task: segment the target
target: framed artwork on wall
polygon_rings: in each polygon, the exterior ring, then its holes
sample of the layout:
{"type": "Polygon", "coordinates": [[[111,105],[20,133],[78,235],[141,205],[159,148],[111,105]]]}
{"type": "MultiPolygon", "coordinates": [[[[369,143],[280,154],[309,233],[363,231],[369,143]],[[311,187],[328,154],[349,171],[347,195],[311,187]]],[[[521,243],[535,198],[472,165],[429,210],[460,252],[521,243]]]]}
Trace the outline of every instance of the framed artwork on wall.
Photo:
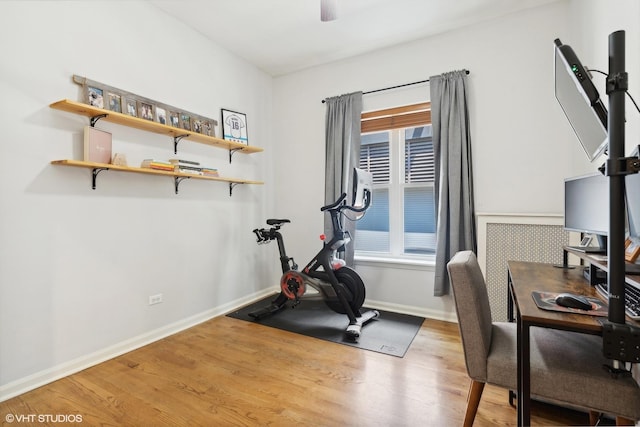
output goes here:
{"type": "Polygon", "coordinates": [[[248,145],[248,141],[247,122],[245,114],[225,109],[222,109],[222,117],[223,139],[225,140],[232,141],[248,145]]]}

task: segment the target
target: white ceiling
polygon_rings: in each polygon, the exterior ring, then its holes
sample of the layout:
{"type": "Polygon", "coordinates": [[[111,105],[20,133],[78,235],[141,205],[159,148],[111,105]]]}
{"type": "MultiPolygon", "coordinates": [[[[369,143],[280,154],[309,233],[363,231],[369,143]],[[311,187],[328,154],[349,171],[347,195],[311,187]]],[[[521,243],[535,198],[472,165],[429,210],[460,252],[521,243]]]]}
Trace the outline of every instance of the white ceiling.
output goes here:
{"type": "Polygon", "coordinates": [[[320,0],[147,0],[152,4],[160,8],[225,48],[250,62],[271,75],[276,76],[406,42],[497,17],[516,11],[546,4],[557,0],[338,0],[338,19],[330,22],[320,22],[320,0]]]}

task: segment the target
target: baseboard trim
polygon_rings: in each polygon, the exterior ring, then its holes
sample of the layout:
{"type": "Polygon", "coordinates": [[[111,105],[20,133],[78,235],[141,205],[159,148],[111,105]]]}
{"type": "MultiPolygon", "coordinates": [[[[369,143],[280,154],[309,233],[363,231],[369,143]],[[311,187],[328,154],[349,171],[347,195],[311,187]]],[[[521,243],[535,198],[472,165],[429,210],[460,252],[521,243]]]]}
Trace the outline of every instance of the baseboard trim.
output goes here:
{"type": "Polygon", "coordinates": [[[427,309],[420,307],[397,304],[367,299],[364,306],[376,309],[417,316],[437,320],[455,323],[458,323],[456,313],[446,312],[427,309]]]}
{"type": "Polygon", "coordinates": [[[164,338],[226,313],[238,307],[246,305],[261,299],[273,293],[274,289],[270,288],[230,302],[151,331],[113,345],[96,352],[83,356],[0,386],[0,402],[4,401],[57,380],[81,371],[164,338]]]}

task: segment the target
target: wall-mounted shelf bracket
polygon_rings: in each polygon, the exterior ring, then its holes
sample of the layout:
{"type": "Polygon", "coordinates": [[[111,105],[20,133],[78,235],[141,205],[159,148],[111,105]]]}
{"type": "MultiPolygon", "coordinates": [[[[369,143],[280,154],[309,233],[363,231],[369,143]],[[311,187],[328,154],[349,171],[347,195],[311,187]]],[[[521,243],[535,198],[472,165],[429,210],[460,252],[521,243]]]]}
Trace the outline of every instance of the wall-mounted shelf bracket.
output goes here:
{"type": "Polygon", "coordinates": [[[233,191],[234,187],[242,183],[232,182],[230,182],[229,185],[229,195],[231,198],[233,191]]]}
{"type": "Polygon", "coordinates": [[[187,134],[183,135],[174,136],[174,154],[177,154],[177,147],[179,142],[184,138],[190,136],[187,134]]]}
{"type": "Polygon", "coordinates": [[[109,168],[93,168],[92,171],[92,189],[95,190],[96,188],[96,180],[99,173],[106,170],[109,170],[109,168]]]}
{"type": "Polygon", "coordinates": [[[178,194],[179,189],[179,185],[181,181],[185,179],[189,179],[191,177],[174,177],[175,187],[175,194],[178,194]]]}
{"type": "Polygon", "coordinates": [[[242,148],[236,148],[232,149],[229,149],[229,162],[231,165],[232,161],[232,157],[236,152],[241,151],[244,149],[242,148]]]}
{"type": "Polygon", "coordinates": [[[101,115],[92,116],[90,119],[90,126],[93,127],[94,127],[97,122],[101,119],[109,116],[107,115],[109,114],[99,114],[101,115]]]}

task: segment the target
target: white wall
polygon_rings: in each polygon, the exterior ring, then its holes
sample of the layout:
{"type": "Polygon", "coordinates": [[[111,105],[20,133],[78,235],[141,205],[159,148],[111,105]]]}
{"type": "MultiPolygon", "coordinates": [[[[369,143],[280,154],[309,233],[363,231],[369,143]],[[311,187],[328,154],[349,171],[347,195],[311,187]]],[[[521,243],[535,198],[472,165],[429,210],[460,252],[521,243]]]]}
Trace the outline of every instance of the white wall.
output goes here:
{"type": "MultiPolygon", "coordinates": [[[[269,192],[273,192],[271,136],[272,78],[229,53],[145,2],[71,2],[1,1],[0,8],[0,121],[3,127],[0,154],[0,399],[116,353],[234,307],[272,284],[270,259],[256,244],[251,230],[264,221],[269,192]],[[65,98],[79,100],[79,88],[70,80],[73,73],[218,120],[222,107],[247,113],[250,143],[265,148],[265,152],[248,156],[237,153],[229,166],[228,152],[182,140],[178,154],[220,169],[222,175],[265,181],[265,186],[238,186],[230,198],[227,185],[202,181],[182,181],[179,195],[174,194],[172,179],[103,171],[98,178],[98,189],[91,191],[89,170],[51,166],[52,159],[82,158],[82,130],[88,119],[48,108],[49,103],[65,98]],[[165,298],[163,304],[148,306],[148,296],[161,292],[165,298]]],[[[166,159],[174,156],[172,139],[99,121],[98,127],[113,132],[114,151],[125,153],[133,166],[146,157],[166,159]]]]}
{"type": "MultiPolygon", "coordinates": [[[[582,58],[581,46],[589,46],[584,62],[607,68],[606,36],[615,29],[626,29],[631,79],[631,90],[640,99],[640,91],[633,90],[640,75],[638,64],[638,3],[632,0],[607,1],[603,0],[567,0],[543,6],[425,39],[280,77],[275,80],[274,125],[274,150],[279,162],[287,167],[278,168],[276,179],[277,203],[275,215],[289,216],[293,221],[287,232],[297,238],[288,245],[289,251],[301,260],[310,258],[320,246],[315,236],[321,232],[322,216],[318,209],[322,205],[324,166],[324,105],[319,102],[323,98],[361,90],[365,91],[421,80],[446,71],[465,68],[469,70],[469,94],[476,208],[478,213],[509,214],[557,215],[563,213],[563,178],[595,170],[602,162],[589,163],[554,97],[553,88],[553,40],[557,37],[576,48],[582,58]]],[[[432,298],[433,275],[429,268],[401,266],[395,269],[386,264],[379,266],[361,263],[357,266],[367,284],[368,300],[402,307],[406,310],[435,317],[450,318],[453,310],[450,297],[432,298]]],[[[417,86],[364,96],[364,111],[429,100],[429,85],[417,86]]],[[[629,108],[630,135],[638,135],[636,113],[629,108]]]]}

